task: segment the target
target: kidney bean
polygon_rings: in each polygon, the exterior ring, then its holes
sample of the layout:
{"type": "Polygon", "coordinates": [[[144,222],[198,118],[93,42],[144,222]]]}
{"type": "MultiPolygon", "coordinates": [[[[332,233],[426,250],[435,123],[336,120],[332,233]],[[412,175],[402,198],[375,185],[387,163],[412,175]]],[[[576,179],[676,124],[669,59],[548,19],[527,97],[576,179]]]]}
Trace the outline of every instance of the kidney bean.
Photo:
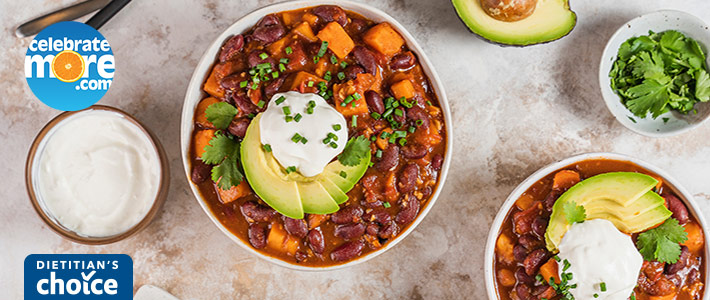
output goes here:
{"type": "Polygon", "coordinates": [[[558,197],[558,196],[555,191],[551,191],[546,197],[544,201],[544,207],[546,211],[551,211],[558,197]]]}
{"type": "Polygon", "coordinates": [[[410,52],[404,52],[406,53],[401,53],[394,56],[390,61],[390,68],[393,70],[406,70],[414,66],[416,59],[414,55],[410,52]]]}
{"type": "Polygon", "coordinates": [[[414,142],[410,142],[403,146],[401,150],[402,154],[405,158],[412,159],[419,159],[425,157],[429,150],[429,148],[421,144],[414,142]]]}
{"type": "Polygon", "coordinates": [[[396,235],[398,231],[398,227],[395,222],[391,222],[386,225],[383,226],[378,234],[379,237],[383,239],[388,239],[393,237],[396,236],[396,235]]]}
{"type": "Polygon", "coordinates": [[[670,275],[676,274],[677,273],[686,267],[688,259],[690,255],[689,249],[685,246],[681,246],[681,253],[679,258],[677,262],[672,264],[666,264],[664,273],[670,275]]]}
{"type": "Polygon", "coordinates": [[[253,222],[248,228],[248,238],[250,243],[254,248],[258,249],[265,248],[267,241],[267,237],[266,228],[263,227],[253,222]]]}
{"type": "Polygon", "coordinates": [[[686,280],[687,284],[692,284],[699,280],[700,278],[700,274],[697,269],[691,269],[688,273],[687,278],[686,280]]]}
{"type": "Polygon", "coordinates": [[[534,250],[540,248],[544,245],[541,241],[532,235],[530,234],[525,234],[519,237],[518,241],[519,243],[528,250],[534,250]]]}
{"type": "Polygon", "coordinates": [[[402,170],[398,179],[398,185],[400,193],[408,193],[414,190],[416,186],[416,182],[419,174],[419,169],[418,165],[413,163],[408,163],[402,170]]]}
{"type": "Polygon", "coordinates": [[[432,194],[432,190],[431,186],[427,186],[422,189],[421,190],[422,195],[422,199],[427,199],[432,194]]]}
{"type": "Polygon", "coordinates": [[[383,151],[382,156],[379,161],[375,165],[376,169],[381,172],[385,172],[393,170],[398,164],[399,160],[399,147],[393,144],[389,144],[383,151]]]}
{"type": "Polygon", "coordinates": [[[289,234],[298,238],[305,238],[308,233],[308,229],[306,224],[304,220],[300,219],[294,219],[284,216],[283,218],[284,228],[289,234]]]}
{"type": "Polygon", "coordinates": [[[259,40],[267,44],[273,43],[278,40],[286,33],[285,29],[276,16],[272,15],[267,15],[258,23],[256,29],[253,31],[252,36],[254,39],[259,40]]]}
{"type": "Polygon", "coordinates": [[[275,60],[271,57],[267,57],[266,59],[262,59],[260,55],[266,52],[262,50],[252,50],[247,57],[247,61],[250,68],[253,68],[260,64],[265,63],[269,63],[272,69],[274,68],[275,64],[275,60]]]}
{"type": "Polygon", "coordinates": [[[229,125],[227,129],[229,133],[237,137],[243,138],[245,135],[247,129],[250,124],[251,120],[247,118],[237,118],[239,119],[234,119],[229,125]]]}
{"type": "Polygon", "coordinates": [[[255,114],[259,112],[259,108],[249,99],[244,95],[235,93],[231,95],[235,105],[242,113],[246,115],[251,114],[255,114]]]}
{"type": "Polygon", "coordinates": [[[516,244],[513,249],[513,254],[516,261],[522,263],[528,255],[528,251],[524,246],[520,244],[516,244]]]}
{"type": "Polygon", "coordinates": [[[377,196],[373,194],[369,193],[368,193],[365,200],[360,203],[367,208],[372,208],[372,209],[381,207],[383,206],[383,202],[377,198],[376,199],[377,196]]]}
{"type": "Polygon", "coordinates": [[[265,96],[268,100],[272,98],[274,94],[278,93],[285,80],[285,77],[280,77],[272,81],[264,88],[264,92],[265,96]]]}
{"type": "Polygon", "coordinates": [[[246,78],[243,76],[239,74],[232,74],[221,79],[220,82],[220,86],[225,89],[228,90],[234,90],[239,88],[240,82],[244,81],[246,78]]]}
{"type": "Polygon", "coordinates": [[[372,75],[376,75],[378,67],[374,54],[370,50],[363,46],[357,46],[351,50],[356,62],[363,67],[366,71],[372,75]]]}
{"type": "Polygon", "coordinates": [[[382,183],[379,179],[378,175],[372,174],[363,177],[360,182],[365,189],[370,192],[375,193],[380,193],[382,189],[382,183]]]}
{"type": "Polygon", "coordinates": [[[243,49],[244,43],[244,38],[240,33],[230,38],[223,46],[219,55],[219,60],[223,63],[227,61],[233,57],[237,53],[243,49]]]}
{"type": "Polygon", "coordinates": [[[269,207],[264,206],[257,203],[253,201],[244,202],[240,207],[241,212],[248,221],[251,220],[250,222],[268,222],[278,213],[269,207]]]}
{"type": "Polygon", "coordinates": [[[358,74],[366,73],[365,72],[365,70],[361,67],[357,65],[351,65],[347,67],[343,71],[345,75],[345,80],[352,80],[356,79],[358,74]]]}
{"type": "Polygon", "coordinates": [[[351,224],[341,225],[337,226],[334,231],[334,235],[338,237],[342,238],[346,240],[350,240],[355,239],[360,237],[364,234],[365,230],[365,225],[361,223],[349,223],[351,224]]]}
{"type": "Polygon", "coordinates": [[[301,262],[305,260],[308,256],[305,252],[299,251],[297,252],[296,252],[294,256],[297,262],[301,262]]]}
{"type": "Polygon", "coordinates": [[[432,170],[438,171],[439,170],[440,170],[443,164],[443,157],[442,155],[437,153],[432,157],[431,166],[432,170]]]}
{"type": "Polygon", "coordinates": [[[664,194],[663,196],[666,201],[666,205],[672,213],[672,217],[678,220],[681,225],[686,224],[689,220],[688,211],[685,205],[675,195],[671,194],[664,194]]]}
{"type": "Polygon", "coordinates": [[[557,295],[557,294],[554,288],[548,285],[541,285],[534,287],[533,292],[533,293],[537,298],[535,299],[551,299],[557,295]]]}
{"type": "Polygon", "coordinates": [[[515,290],[517,295],[520,300],[530,300],[534,297],[531,293],[530,288],[526,285],[516,285],[515,290]]]}
{"type": "Polygon", "coordinates": [[[407,111],[406,115],[409,120],[416,123],[418,120],[422,120],[421,125],[418,126],[418,129],[424,129],[424,130],[428,129],[430,121],[430,117],[428,113],[422,108],[416,105],[412,107],[407,109],[407,111]]]}
{"type": "Polygon", "coordinates": [[[547,252],[543,249],[538,249],[533,251],[527,256],[523,262],[523,265],[527,274],[531,276],[537,273],[540,267],[546,262],[549,257],[547,252]]]}
{"type": "Polygon", "coordinates": [[[535,281],[534,277],[529,275],[525,272],[524,268],[520,267],[519,267],[514,274],[517,281],[521,283],[529,285],[534,285],[535,281]]]}
{"type": "Polygon", "coordinates": [[[325,248],[325,243],[324,238],[321,231],[318,229],[313,229],[308,232],[307,238],[308,240],[308,244],[312,251],[318,254],[322,254],[325,248]]]}
{"type": "Polygon", "coordinates": [[[345,11],[341,8],[337,6],[331,5],[322,5],[316,7],[312,9],[312,13],[322,19],[326,22],[331,22],[335,21],[343,27],[347,25],[348,20],[345,11]]]}
{"type": "Polygon", "coordinates": [[[362,250],[364,246],[364,242],[357,240],[359,241],[354,241],[346,243],[337,248],[331,252],[331,259],[335,261],[344,261],[352,259],[360,255],[362,250]]]}
{"type": "Polygon", "coordinates": [[[376,224],[372,223],[368,225],[367,226],[365,230],[366,233],[373,236],[377,236],[379,232],[380,228],[380,226],[376,224]]]}
{"type": "Polygon", "coordinates": [[[370,212],[363,215],[363,220],[367,222],[374,222],[378,224],[383,225],[387,224],[391,222],[392,218],[389,213],[383,210],[374,210],[370,212]]]}
{"type": "Polygon", "coordinates": [[[533,233],[539,238],[544,238],[544,235],[547,228],[548,222],[548,220],[540,216],[539,215],[533,222],[531,226],[532,228],[533,233]]]}
{"type": "Polygon", "coordinates": [[[211,171],[212,167],[206,164],[200,160],[195,160],[193,164],[192,169],[191,178],[194,183],[199,184],[204,182],[211,177],[211,171]]]}
{"type": "Polygon", "coordinates": [[[398,213],[395,218],[396,222],[400,224],[407,224],[413,221],[416,217],[419,211],[420,204],[418,200],[413,195],[409,195],[407,201],[402,202],[400,211],[398,213]]]}
{"type": "Polygon", "coordinates": [[[365,21],[361,19],[352,19],[348,25],[346,29],[349,33],[354,33],[356,36],[356,34],[364,32],[368,27],[368,23],[365,21]]]}
{"type": "Polygon", "coordinates": [[[337,224],[345,224],[359,222],[360,218],[363,214],[363,209],[358,206],[351,205],[341,209],[331,215],[331,221],[337,224]]]}
{"type": "Polygon", "coordinates": [[[365,92],[365,96],[366,102],[371,111],[380,114],[384,113],[384,106],[382,97],[376,92],[371,90],[367,90],[369,91],[365,92]]]}
{"type": "Polygon", "coordinates": [[[520,234],[529,233],[532,229],[532,224],[539,214],[539,209],[537,205],[534,205],[524,211],[516,212],[513,216],[513,222],[515,231],[520,234]]]}

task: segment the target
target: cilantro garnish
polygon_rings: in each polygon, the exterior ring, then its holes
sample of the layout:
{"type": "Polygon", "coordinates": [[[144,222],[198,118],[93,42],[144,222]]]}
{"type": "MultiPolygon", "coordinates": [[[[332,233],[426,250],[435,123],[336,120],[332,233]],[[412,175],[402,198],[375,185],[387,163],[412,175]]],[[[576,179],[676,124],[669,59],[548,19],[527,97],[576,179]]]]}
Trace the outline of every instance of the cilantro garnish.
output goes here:
{"type": "Polygon", "coordinates": [[[646,261],[655,261],[667,263],[674,263],[678,261],[681,253],[680,243],[687,241],[687,233],[675,218],[669,218],[664,223],[657,227],[649,230],[638,235],[636,245],[642,255],[646,261]]]}
{"type": "Polygon", "coordinates": [[[358,136],[350,139],[347,143],[342,153],[338,156],[338,160],[345,166],[354,166],[359,164],[361,160],[365,157],[370,150],[370,141],[363,136],[358,136]]]}
{"type": "Polygon", "coordinates": [[[206,116],[208,121],[212,123],[217,129],[226,129],[229,125],[238,112],[237,108],[228,103],[224,102],[216,102],[218,103],[211,104],[205,111],[206,116]]]}
{"type": "Polygon", "coordinates": [[[667,112],[674,110],[684,114],[689,114],[697,103],[710,101],[710,76],[707,71],[705,63],[705,55],[695,40],[686,36],[679,32],[671,30],[660,33],[649,32],[649,35],[631,38],[620,46],[617,58],[613,65],[609,75],[611,79],[611,87],[620,97],[623,104],[637,117],[644,118],[650,113],[654,119],[667,112]]]}
{"type": "Polygon", "coordinates": [[[577,206],[574,201],[568,201],[563,204],[563,209],[565,217],[569,224],[580,223],[584,222],[586,219],[586,209],[582,206],[577,206]]]}
{"type": "Polygon", "coordinates": [[[239,153],[240,143],[226,135],[218,132],[210,141],[201,157],[202,161],[207,164],[216,165],[212,168],[211,175],[213,181],[223,190],[228,190],[234,186],[238,185],[243,181],[244,177],[242,172],[239,167],[239,153]]]}

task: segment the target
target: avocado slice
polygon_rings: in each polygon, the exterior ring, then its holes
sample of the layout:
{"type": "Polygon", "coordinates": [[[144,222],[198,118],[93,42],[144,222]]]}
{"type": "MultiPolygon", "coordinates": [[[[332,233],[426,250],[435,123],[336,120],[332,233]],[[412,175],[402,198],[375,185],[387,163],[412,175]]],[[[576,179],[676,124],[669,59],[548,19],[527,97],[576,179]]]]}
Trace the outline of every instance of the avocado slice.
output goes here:
{"type": "Polygon", "coordinates": [[[356,166],[344,166],[337,160],[327,165],[322,173],[313,177],[305,177],[296,172],[289,173],[280,165],[271,152],[266,152],[261,144],[260,129],[259,123],[261,118],[261,113],[251,121],[241,145],[241,159],[247,181],[251,187],[260,198],[270,206],[285,216],[296,219],[303,219],[304,213],[319,214],[329,214],[339,210],[339,205],[349,199],[346,194],[364,174],[370,162],[370,154],[356,166]],[[338,178],[345,181],[337,184],[330,179],[338,180],[338,178]],[[345,178],[341,176],[341,171],[345,178]]]}
{"type": "Polygon", "coordinates": [[[532,14],[520,20],[509,22],[496,19],[490,16],[483,8],[480,0],[451,0],[460,19],[465,23],[471,32],[488,41],[503,45],[524,46],[550,42],[564,37],[575,27],[577,16],[569,7],[569,0],[539,0],[532,14]]]}
{"type": "Polygon", "coordinates": [[[603,219],[611,221],[621,232],[632,233],[640,232],[659,224],[671,216],[671,212],[665,207],[665,200],[652,190],[658,182],[655,178],[644,174],[632,172],[612,172],[591,177],[577,184],[561,195],[555,203],[545,235],[546,242],[548,250],[554,252],[565,234],[571,226],[566,219],[563,209],[563,205],[568,202],[573,202],[578,206],[584,206],[586,213],[586,219],[603,219]]]}

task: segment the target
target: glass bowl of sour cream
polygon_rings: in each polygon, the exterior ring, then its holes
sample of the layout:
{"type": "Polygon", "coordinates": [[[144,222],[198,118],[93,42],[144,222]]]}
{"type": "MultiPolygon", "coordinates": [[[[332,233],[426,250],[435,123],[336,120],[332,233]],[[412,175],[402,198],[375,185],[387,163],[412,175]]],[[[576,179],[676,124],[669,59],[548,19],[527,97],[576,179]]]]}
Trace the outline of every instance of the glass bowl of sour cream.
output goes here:
{"type": "Polygon", "coordinates": [[[65,238],[82,244],[108,244],[122,240],[145,228],[156,215],[167,196],[169,181],[169,172],[167,158],[160,142],[143,124],[127,113],[112,107],[96,105],[84,110],[62,113],[49,122],[39,133],[31,146],[26,164],[26,185],[31,203],[42,220],[54,231],[65,238]]]}

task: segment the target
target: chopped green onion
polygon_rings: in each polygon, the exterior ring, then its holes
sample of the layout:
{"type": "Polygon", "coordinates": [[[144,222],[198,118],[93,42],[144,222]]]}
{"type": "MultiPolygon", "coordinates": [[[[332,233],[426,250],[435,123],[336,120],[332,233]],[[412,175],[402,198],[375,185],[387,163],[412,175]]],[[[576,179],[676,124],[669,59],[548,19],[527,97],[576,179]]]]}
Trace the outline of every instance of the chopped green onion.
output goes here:
{"type": "Polygon", "coordinates": [[[289,63],[289,59],[287,58],[282,58],[278,61],[283,64],[287,64],[289,63]]]}
{"type": "Polygon", "coordinates": [[[391,206],[392,205],[388,202],[384,202],[383,205],[385,208],[390,208],[391,206]]]}
{"type": "Polygon", "coordinates": [[[308,81],[307,84],[308,87],[313,87],[314,86],[314,82],[312,81],[308,81]]]}
{"type": "Polygon", "coordinates": [[[245,81],[240,82],[240,88],[244,88],[248,85],[248,81],[245,80],[245,81]]]}
{"type": "Polygon", "coordinates": [[[273,151],[272,150],[270,145],[269,144],[265,144],[261,147],[265,150],[263,151],[269,152],[273,151]]]}
{"type": "Polygon", "coordinates": [[[275,101],[276,105],[279,105],[285,101],[287,99],[283,96],[281,96],[275,101]]]}
{"type": "Polygon", "coordinates": [[[337,143],[333,142],[332,142],[328,145],[330,145],[330,147],[334,148],[334,149],[338,147],[337,143]]]}
{"type": "Polygon", "coordinates": [[[305,144],[309,141],[304,137],[302,137],[300,141],[302,144],[305,144]]]}
{"type": "Polygon", "coordinates": [[[428,100],[426,102],[429,106],[433,106],[432,102],[428,100]]]}
{"type": "Polygon", "coordinates": [[[294,121],[298,122],[302,119],[302,115],[299,113],[297,113],[294,117],[294,121]]]}
{"type": "Polygon", "coordinates": [[[296,167],[294,166],[290,166],[286,168],[287,175],[288,174],[289,174],[296,171],[296,167]]]}
{"type": "Polygon", "coordinates": [[[252,119],[256,116],[252,113],[251,113],[246,116],[250,119],[252,119]]]}
{"type": "Polygon", "coordinates": [[[357,100],[361,99],[361,95],[358,93],[356,92],[352,95],[355,100],[357,100]]]}
{"type": "Polygon", "coordinates": [[[344,171],[340,171],[339,175],[343,178],[347,178],[347,173],[344,171]]]}
{"type": "Polygon", "coordinates": [[[357,115],[353,115],[352,118],[352,124],[351,126],[355,128],[356,126],[357,128],[357,115]]]}
{"type": "Polygon", "coordinates": [[[257,84],[261,82],[259,81],[261,81],[259,77],[257,76],[258,77],[254,77],[253,76],[252,81],[257,84]]]}
{"type": "Polygon", "coordinates": [[[405,146],[407,142],[408,141],[404,138],[400,138],[402,139],[399,139],[398,144],[399,142],[400,146],[405,146]]]}
{"type": "Polygon", "coordinates": [[[382,131],[380,135],[381,138],[384,139],[388,138],[391,134],[390,133],[386,131],[382,131]]]}
{"type": "Polygon", "coordinates": [[[351,96],[347,96],[344,100],[343,102],[346,104],[348,104],[353,101],[353,97],[351,96]]]}
{"type": "Polygon", "coordinates": [[[296,133],[292,136],[291,140],[296,143],[297,143],[301,140],[302,136],[300,134],[296,133]]]}
{"type": "Polygon", "coordinates": [[[601,282],[600,285],[600,289],[602,292],[606,292],[607,291],[606,284],[605,282],[601,282]]]}
{"type": "Polygon", "coordinates": [[[346,68],[348,65],[348,63],[344,61],[340,63],[341,68],[346,68]]]}
{"type": "Polygon", "coordinates": [[[326,41],[322,41],[320,48],[317,54],[317,58],[318,56],[319,58],[324,56],[327,50],[328,46],[328,42],[326,41]]]}
{"type": "Polygon", "coordinates": [[[265,101],[261,100],[257,103],[257,105],[259,108],[263,108],[265,104],[265,101]]]}
{"type": "Polygon", "coordinates": [[[290,46],[285,48],[285,53],[289,55],[293,53],[293,51],[291,47],[290,46]]]}
{"type": "Polygon", "coordinates": [[[285,120],[287,123],[293,121],[293,117],[291,116],[285,116],[285,120]]]}
{"type": "Polygon", "coordinates": [[[336,55],[331,55],[330,58],[331,63],[335,65],[336,63],[337,65],[338,61],[336,57],[334,56],[336,55]]]}
{"type": "Polygon", "coordinates": [[[257,69],[262,70],[269,68],[271,68],[271,64],[269,63],[262,63],[260,64],[256,65],[257,69]]]}
{"type": "Polygon", "coordinates": [[[332,77],[330,71],[328,71],[324,74],[323,78],[324,80],[329,81],[333,78],[332,77]]]}
{"type": "Polygon", "coordinates": [[[335,141],[339,141],[338,140],[337,134],[336,136],[335,134],[331,132],[330,134],[329,132],[327,136],[335,141]]]}
{"type": "Polygon", "coordinates": [[[306,113],[309,114],[313,114],[314,110],[314,109],[313,107],[309,107],[306,109],[306,113]]]}
{"type": "Polygon", "coordinates": [[[414,133],[416,129],[416,127],[412,126],[411,125],[408,129],[409,133],[414,133]]]}
{"type": "Polygon", "coordinates": [[[286,68],[284,64],[279,64],[279,71],[281,72],[285,72],[286,70],[286,68]]]}
{"type": "Polygon", "coordinates": [[[341,125],[339,124],[336,124],[332,125],[332,127],[335,131],[339,131],[341,129],[341,125]]]}
{"type": "Polygon", "coordinates": [[[330,137],[326,137],[326,138],[322,140],[323,144],[327,144],[326,145],[330,143],[331,142],[330,137]]]}
{"type": "Polygon", "coordinates": [[[319,61],[319,57],[313,57],[313,62],[317,64],[319,61]]]}
{"type": "Polygon", "coordinates": [[[316,106],[316,102],[314,100],[310,100],[307,104],[307,107],[312,108],[314,108],[316,106]]]}
{"type": "Polygon", "coordinates": [[[277,79],[279,76],[279,72],[272,72],[271,74],[273,79],[277,79]]]}
{"type": "Polygon", "coordinates": [[[391,115],[394,110],[393,108],[390,108],[386,110],[382,115],[382,117],[386,118],[391,115]]]}
{"type": "Polygon", "coordinates": [[[372,112],[371,115],[372,118],[376,120],[378,120],[382,117],[381,116],[380,114],[376,112],[372,112]]]}
{"type": "Polygon", "coordinates": [[[422,125],[424,121],[420,119],[419,119],[415,121],[416,126],[420,126],[422,125]]]}
{"type": "Polygon", "coordinates": [[[256,90],[259,86],[258,83],[253,83],[251,88],[252,90],[256,90]]]}
{"type": "Polygon", "coordinates": [[[262,54],[259,54],[259,57],[263,60],[268,58],[269,57],[268,54],[264,53],[260,53],[262,54]]]}
{"type": "Polygon", "coordinates": [[[403,116],[403,111],[400,109],[396,109],[394,112],[395,115],[401,117],[403,116]]]}
{"type": "Polygon", "coordinates": [[[339,72],[338,71],[337,76],[339,80],[344,80],[346,76],[345,75],[343,72],[339,72]]]}
{"type": "Polygon", "coordinates": [[[378,149],[375,154],[376,159],[377,158],[381,158],[383,153],[383,151],[378,149]]]}
{"type": "Polygon", "coordinates": [[[285,115],[289,115],[291,114],[290,107],[288,106],[284,106],[282,109],[285,115]]]}

